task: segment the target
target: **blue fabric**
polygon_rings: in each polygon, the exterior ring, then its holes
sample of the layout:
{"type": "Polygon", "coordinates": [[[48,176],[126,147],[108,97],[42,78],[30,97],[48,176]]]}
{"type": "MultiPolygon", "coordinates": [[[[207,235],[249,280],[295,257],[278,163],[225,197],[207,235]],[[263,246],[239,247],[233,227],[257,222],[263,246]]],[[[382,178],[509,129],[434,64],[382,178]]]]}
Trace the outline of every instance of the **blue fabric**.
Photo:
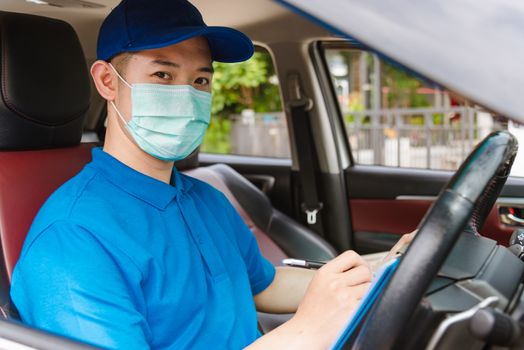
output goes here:
{"type": "Polygon", "coordinates": [[[109,349],[241,349],[259,337],[253,296],[264,290],[273,280],[275,269],[260,253],[254,237],[224,195],[207,184],[174,171],[171,186],[136,172],[100,149],[94,149],[92,162],[50,197],[37,216],[29,232],[19,261],[13,273],[11,296],[25,323],[109,349]]]}
{"type": "Polygon", "coordinates": [[[178,43],[193,37],[202,36],[207,39],[213,60],[223,62],[240,62],[248,59],[254,54],[254,47],[252,41],[244,34],[232,28],[206,25],[198,9],[186,0],[123,0],[108,16],[102,24],[99,34],[97,48],[97,58],[103,60],[109,60],[122,52],[133,52],[164,47],[178,43]]]}

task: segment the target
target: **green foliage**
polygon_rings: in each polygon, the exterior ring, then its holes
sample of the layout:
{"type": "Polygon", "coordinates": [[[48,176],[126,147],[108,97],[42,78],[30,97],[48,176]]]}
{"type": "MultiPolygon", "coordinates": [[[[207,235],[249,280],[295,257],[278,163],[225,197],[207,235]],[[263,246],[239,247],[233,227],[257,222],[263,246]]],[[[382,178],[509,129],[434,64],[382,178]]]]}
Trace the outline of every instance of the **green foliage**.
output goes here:
{"type": "Polygon", "coordinates": [[[387,63],[382,63],[382,86],[388,88],[389,92],[387,96],[388,108],[407,108],[430,107],[431,104],[426,95],[417,93],[417,89],[424,87],[423,83],[421,81],[404,70],[400,68],[387,63]]]}
{"type": "Polygon", "coordinates": [[[444,115],[442,114],[433,114],[432,116],[433,120],[433,124],[437,125],[441,125],[444,124],[444,115]]]}
{"type": "Polygon", "coordinates": [[[246,109],[252,109],[256,112],[272,112],[282,110],[279,90],[278,86],[269,82],[269,78],[275,74],[269,53],[256,52],[250,60],[243,62],[234,64],[220,63],[218,62],[214,63],[215,72],[213,82],[213,97],[212,112],[213,116],[227,117],[232,114],[237,114],[246,109]]]}
{"type": "Polygon", "coordinates": [[[425,119],[423,115],[413,115],[409,116],[409,124],[419,126],[423,126],[425,123],[425,119]]]}
{"type": "MultiPolygon", "coordinates": [[[[362,102],[362,100],[361,95],[356,95],[354,94],[352,99],[350,99],[349,104],[349,110],[353,112],[360,112],[365,110],[365,108],[362,102]]],[[[358,117],[359,119],[360,117],[360,123],[363,124],[369,123],[369,118],[364,117],[360,114],[356,114],[350,113],[351,114],[346,114],[344,117],[346,123],[351,124],[356,122],[358,117]]]]}
{"type": "Polygon", "coordinates": [[[227,154],[231,151],[230,137],[231,123],[231,115],[240,113],[246,109],[251,109],[257,112],[273,112],[282,110],[279,87],[269,80],[275,73],[271,56],[265,52],[255,52],[252,58],[244,62],[232,64],[215,62],[214,66],[215,72],[213,80],[213,86],[212,119],[201,149],[204,152],[227,154]]]}
{"type": "MultiPolygon", "coordinates": [[[[370,104],[373,99],[373,94],[377,92],[372,88],[375,73],[374,69],[377,62],[375,55],[357,50],[336,50],[335,52],[338,57],[342,57],[348,68],[348,73],[346,78],[349,85],[349,96],[344,96],[346,105],[347,111],[344,117],[346,124],[352,124],[358,121],[364,125],[369,124],[369,117],[362,117],[359,121],[358,119],[361,115],[353,112],[363,111],[367,108],[371,108],[370,104]],[[363,89],[364,85],[368,85],[368,89],[363,89]]],[[[400,67],[381,60],[380,64],[381,90],[380,103],[382,109],[403,108],[418,108],[429,107],[432,105],[431,96],[420,92],[421,88],[428,87],[420,79],[400,67]]],[[[414,115],[409,118],[408,123],[417,125],[424,124],[424,117],[421,115],[414,115]]],[[[436,116],[433,120],[437,123],[441,122],[440,118],[436,116]]],[[[333,79],[343,79],[341,76],[333,79]]]]}
{"type": "Polygon", "coordinates": [[[230,137],[231,121],[226,118],[216,118],[212,119],[209,127],[204,139],[204,141],[201,147],[202,152],[225,154],[229,154],[231,150],[230,137]]]}

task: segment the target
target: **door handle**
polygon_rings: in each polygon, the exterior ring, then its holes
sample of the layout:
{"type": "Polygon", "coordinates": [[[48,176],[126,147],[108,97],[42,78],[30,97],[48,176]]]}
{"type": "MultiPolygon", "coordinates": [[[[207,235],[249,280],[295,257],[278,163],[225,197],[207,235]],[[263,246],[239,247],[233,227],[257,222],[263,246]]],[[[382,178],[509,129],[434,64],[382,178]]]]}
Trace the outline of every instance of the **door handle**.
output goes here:
{"type": "Polygon", "coordinates": [[[516,226],[520,226],[524,227],[524,208],[519,207],[515,206],[516,207],[510,206],[499,206],[499,216],[501,222],[507,225],[516,226]]]}
{"type": "Polygon", "coordinates": [[[524,219],[518,217],[513,214],[509,213],[508,215],[507,213],[507,218],[511,221],[520,225],[524,225],[524,219]]]}

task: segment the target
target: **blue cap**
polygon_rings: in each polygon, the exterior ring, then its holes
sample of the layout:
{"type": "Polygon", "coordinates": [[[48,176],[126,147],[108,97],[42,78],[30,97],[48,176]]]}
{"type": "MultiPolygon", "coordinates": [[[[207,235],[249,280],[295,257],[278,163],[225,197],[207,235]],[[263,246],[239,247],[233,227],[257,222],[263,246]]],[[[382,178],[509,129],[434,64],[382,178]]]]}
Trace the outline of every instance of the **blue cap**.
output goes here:
{"type": "Polygon", "coordinates": [[[238,62],[247,60],[253,55],[254,49],[252,41],[244,34],[234,29],[226,27],[207,26],[197,8],[185,0],[123,0],[108,16],[103,23],[99,33],[97,49],[97,58],[101,60],[109,60],[122,52],[133,52],[164,47],[178,43],[193,37],[202,36],[207,38],[213,60],[220,62],[238,62]]]}

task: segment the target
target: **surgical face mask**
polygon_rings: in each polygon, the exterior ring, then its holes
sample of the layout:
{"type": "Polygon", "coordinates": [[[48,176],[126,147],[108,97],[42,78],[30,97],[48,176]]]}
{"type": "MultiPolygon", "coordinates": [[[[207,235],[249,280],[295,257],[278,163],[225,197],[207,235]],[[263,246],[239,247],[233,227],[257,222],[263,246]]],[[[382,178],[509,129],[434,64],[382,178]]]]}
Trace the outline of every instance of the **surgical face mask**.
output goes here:
{"type": "Polygon", "coordinates": [[[169,161],[177,161],[185,158],[193,152],[202,142],[210,121],[211,105],[211,93],[200,91],[189,85],[136,84],[131,85],[117,72],[115,68],[111,65],[116,74],[131,90],[132,118],[127,122],[112,100],[110,102],[120,118],[125,124],[128,131],[140,148],[145,152],[158,159],[169,161]]]}

